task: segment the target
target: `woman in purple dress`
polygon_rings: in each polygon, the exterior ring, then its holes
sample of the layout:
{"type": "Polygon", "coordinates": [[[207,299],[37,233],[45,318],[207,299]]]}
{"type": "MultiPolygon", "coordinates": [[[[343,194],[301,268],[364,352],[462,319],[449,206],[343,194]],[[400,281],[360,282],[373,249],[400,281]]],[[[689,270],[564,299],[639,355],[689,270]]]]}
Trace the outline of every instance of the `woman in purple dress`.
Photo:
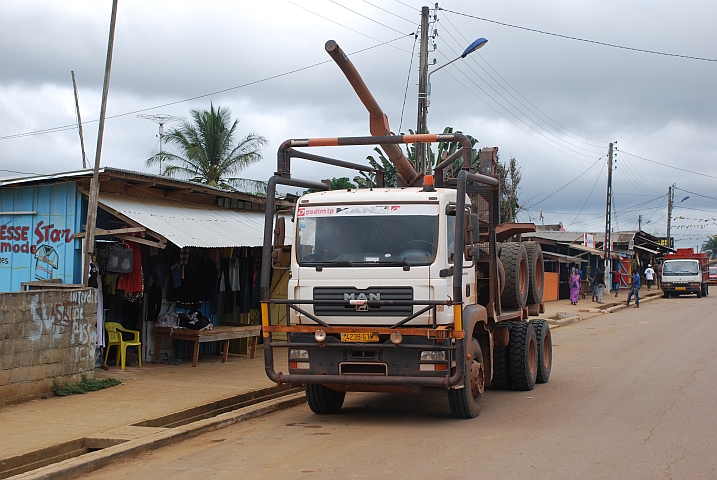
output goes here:
{"type": "Polygon", "coordinates": [[[580,286],[581,278],[576,269],[576,271],[570,276],[570,295],[571,305],[575,305],[577,304],[580,291],[580,286]]]}

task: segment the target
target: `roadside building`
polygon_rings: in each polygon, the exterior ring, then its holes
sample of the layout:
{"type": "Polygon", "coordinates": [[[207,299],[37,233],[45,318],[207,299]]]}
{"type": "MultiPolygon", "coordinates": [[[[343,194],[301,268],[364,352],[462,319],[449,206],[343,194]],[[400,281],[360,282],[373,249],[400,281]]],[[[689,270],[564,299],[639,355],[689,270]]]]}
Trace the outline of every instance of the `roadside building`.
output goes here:
{"type": "MultiPolygon", "coordinates": [[[[260,323],[258,313],[260,254],[263,241],[265,198],[259,195],[224,190],[201,184],[160,176],[107,167],[100,170],[99,205],[96,224],[95,259],[101,278],[101,306],[98,333],[103,332],[101,322],[113,321],[141,333],[144,362],[153,359],[152,328],[160,313],[168,311],[198,311],[214,324],[260,323]]],[[[89,187],[92,170],[82,170],[51,175],[38,175],[0,181],[0,292],[14,292],[56,285],[81,284],[83,280],[83,257],[89,187]]],[[[164,341],[162,352],[171,356],[184,354],[185,343],[164,341]]],[[[277,199],[277,209],[291,209],[295,199],[277,199]]],[[[231,350],[246,351],[246,339],[234,341],[231,350]]],[[[278,292],[287,280],[279,275],[274,283],[278,292]]],[[[215,344],[202,344],[202,351],[217,350],[215,344]]]]}

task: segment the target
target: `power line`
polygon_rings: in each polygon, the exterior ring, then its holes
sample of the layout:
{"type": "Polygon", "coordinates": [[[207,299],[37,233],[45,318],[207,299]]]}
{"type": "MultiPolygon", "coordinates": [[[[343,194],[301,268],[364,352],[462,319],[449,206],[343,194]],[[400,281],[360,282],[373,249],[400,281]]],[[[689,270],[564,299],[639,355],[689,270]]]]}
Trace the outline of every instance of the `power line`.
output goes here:
{"type": "Polygon", "coordinates": [[[407,22],[411,23],[412,25],[416,23],[415,22],[408,19],[383,8],[370,2],[366,0],[362,0],[363,2],[368,4],[376,8],[396,17],[407,22]]]}
{"type": "Polygon", "coordinates": [[[377,24],[384,27],[389,29],[397,33],[403,33],[403,32],[380,22],[347,7],[339,3],[334,0],[328,0],[332,3],[353,13],[377,24]]]}
{"type": "Polygon", "coordinates": [[[409,85],[410,80],[410,76],[412,69],[412,64],[414,57],[415,47],[417,42],[418,36],[414,34],[414,42],[408,71],[406,84],[401,112],[399,127],[398,131],[401,132],[403,119],[407,97],[407,93],[409,85]]]}
{"type": "Polygon", "coordinates": [[[584,171],[572,180],[555,191],[546,197],[542,199],[530,206],[530,207],[534,207],[543,202],[554,195],[568,186],[573,183],[585,174],[601,161],[603,157],[600,157],[599,159],[584,171]]]}
{"type": "MultiPolygon", "coordinates": [[[[548,144],[546,141],[538,137],[519,125],[514,121],[495,108],[495,107],[479,96],[476,93],[473,89],[469,88],[455,77],[451,72],[447,70],[446,73],[454,79],[459,84],[465,88],[469,93],[477,98],[492,110],[518,128],[531,136],[541,142],[569,157],[584,162],[588,162],[585,159],[569,154],[553,145],[548,144]]],[[[472,83],[475,87],[517,119],[523,123],[525,123],[493,98],[478,84],[468,75],[459,68],[455,68],[472,83]]],[[[572,151],[572,150],[558,143],[551,139],[550,140],[558,146],[572,151]]],[[[589,156],[580,152],[575,153],[589,157],[589,156]]],[[[534,127],[526,124],[527,126],[536,131],[534,127]]],[[[538,132],[543,136],[545,136],[542,132],[538,132]]]]}
{"type": "MultiPolygon", "coordinates": [[[[573,131],[564,126],[550,117],[537,107],[509,83],[478,51],[476,55],[511,89],[530,105],[533,109],[527,106],[507,89],[486,70],[475,58],[475,56],[471,56],[470,60],[480,67],[490,78],[533,115],[560,133],[579,142],[595,147],[601,147],[608,142],[590,138],[573,131]],[[600,142],[599,146],[572,136],[560,130],[561,128],[566,131],[595,142],[600,142]],[[539,116],[535,111],[539,112],[539,116]]],[[[456,32],[459,35],[463,38],[465,42],[470,42],[450,20],[446,15],[445,19],[456,32]]],[[[452,39],[458,43],[449,30],[445,30],[452,39]]]]}
{"type": "Polygon", "coordinates": [[[700,194],[683,189],[678,187],[674,187],[675,189],[683,191],[692,195],[693,195],[714,200],[717,200],[717,197],[714,197],[700,194]]]}
{"type": "Polygon", "coordinates": [[[681,168],[670,165],[653,160],[649,159],[633,154],[627,152],[622,149],[622,153],[642,160],[660,165],[665,167],[670,168],[688,173],[692,173],[693,174],[707,177],[717,179],[717,176],[709,175],[705,173],[701,173],[681,168]]]}
{"type": "Polygon", "coordinates": [[[450,13],[475,19],[500,25],[532,32],[572,40],[604,46],[632,51],[657,55],[704,61],[711,62],[717,62],[717,59],[706,58],[679,54],[675,54],[651,50],[642,49],[614,44],[598,41],[576,37],[560,34],[545,31],[516,25],[506,23],[446,9],[439,7],[439,10],[445,11],[450,13]]]}
{"type": "Polygon", "coordinates": [[[569,225],[568,223],[568,227],[578,218],[587,204],[602,174],[603,169],[600,169],[599,172],[598,176],[588,196],[585,201],[580,210],[573,220],[569,225]]]}
{"type": "MultiPolygon", "coordinates": [[[[239,85],[223,89],[213,92],[154,106],[106,117],[106,119],[113,119],[157,109],[191,101],[250,86],[296,73],[333,62],[329,59],[296,69],[239,85]]],[[[76,124],[67,125],[40,130],[3,136],[0,136],[0,140],[4,140],[22,137],[52,133],[68,130],[75,130],[76,124]]],[[[386,45],[404,38],[409,35],[402,35],[402,36],[362,49],[349,53],[351,55],[361,53],[381,46],[386,45]]],[[[98,119],[82,122],[85,124],[98,122],[98,119]]]]}
{"type": "MultiPolygon", "coordinates": [[[[591,154],[596,154],[601,153],[596,151],[584,148],[567,141],[533,120],[523,111],[504,96],[488,82],[474,69],[469,64],[465,64],[470,70],[501,98],[518,112],[523,115],[535,125],[560,141],[574,147],[588,152],[591,154]]],[[[551,141],[555,141],[536,129],[525,121],[514,114],[502,104],[501,106],[517,119],[533,130],[537,133],[547,138],[551,141]]],[[[499,85],[500,85],[485,69],[473,59],[475,63],[499,85]]],[[[583,153],[564,147],[573,152],[582,155],[592,158],[592,155],[587,155],[583,153]]],[[[458,42],[447,29],[446,32],[453,40],[457,45],[458,42]]],[[[456,55],[459,54],[447,43],[448,48],[456,55]]],[[[500,105],[501,103],[484,91],[491,99],[500,105]]],[[[510,92],[503,88],[509,95],[510,92]]],[[[456,69],[459,66],[455,65],[456,69]]]]}
{"type": "MultiPolygon", "coordinates": [[[[366,37],[376,41],[381,41],[376,38],[366,34],[360,31],[347,26],[333,20],[325,16],[308,9],[302,6],[297,4],[290,0],[284,0],[287,2],[305,11],[321,18],[335,24],[359,34],[366,37]]],[[[408,51],[399,47],[393,46],[391,47],[406,52],[408,51]]],[[[416,32],[412,32],[410,35],[414,34],[416,32]]],[[[400,33],[402,32],[395,30],[400,33]]],[[[391,27],[386,27],[393,29],[391,27]]],[[[404,34],[407,36],[408,34],[404,34]]]]}

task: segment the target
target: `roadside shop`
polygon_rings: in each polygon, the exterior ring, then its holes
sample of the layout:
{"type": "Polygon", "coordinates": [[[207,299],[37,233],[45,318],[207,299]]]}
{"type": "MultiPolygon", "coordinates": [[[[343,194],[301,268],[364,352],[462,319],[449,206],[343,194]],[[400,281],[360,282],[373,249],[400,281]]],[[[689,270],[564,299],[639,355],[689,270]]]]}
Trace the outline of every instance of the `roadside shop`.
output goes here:
{"type": "MultiPolygon", "coordinates": [[[[100,170],[99,206],[97,215],[94,265],[99,276],[90,275],[93,282],[98,280],[98,331],[103,331],[103,322],[117,322],[125,328],[141,332],[142,362],[154,359],[153,327],[160,314],[167,312],[195,313],[213,324],[258,324],[259,275],[263,237],[265,200],[262,196],[223,190],[205,185],[166,177],[106,167],[100,170]]],[[[92,170],[50,174],[0,181],[0,293],[61,284],[81,284],[88,193],[92,170]]],[[[188,346],[183,342],[164,340],[161,351],[162,358],[186,355],[188,346]]],[[[247,338],[231,342],[230,352],[246,353],[247,338]]],[[[277,209],[291,210],[294,199],[277,199],[277,209]]],[[[215,342],[202,345],[202,353],[216,352],[219,346],[215,342]]],[[[275,288],[279,293],[286,278],[277,276],[275,288]]],[[[98,347],[103,343],[103,335],[98,335],[98,347]]]]}

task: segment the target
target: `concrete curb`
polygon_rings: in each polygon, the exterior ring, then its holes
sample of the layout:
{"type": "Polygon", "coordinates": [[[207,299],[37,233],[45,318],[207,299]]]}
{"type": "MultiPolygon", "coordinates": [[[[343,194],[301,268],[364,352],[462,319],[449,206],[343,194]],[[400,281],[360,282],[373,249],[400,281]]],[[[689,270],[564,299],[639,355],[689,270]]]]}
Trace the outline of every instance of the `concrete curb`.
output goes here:
{"type": "Polygon", "coordinates": [[[35,470],[11,477],[16,480],[43,479],[62,479],[76,478],[82,475],[102,468],[122,459],[131,457],[191,438],[200,434],[220,429],[242,421],[258,417],[281,410],[305,403],[305,394],[301,392],[239,409],[179,427],[162,429],[156,433],[86,454],[35,470]]]}
{"type": "MultiPolygon", "coordinates": [[[[584,319],[579,315],[572,316],[557,320],[551,319],[547,319],[551,329],[557,328],[581,321],[584,319]]],[[[632,307],[632,305],[628,306],[625,304],[621,304],[606,309],[590,308],[583,308],[579,309],[579,312],[588,313],[592,313],[607,314],[622,310],[623,309],[632,307]]],[[[652,294],[641,299],[641,303],[651,301],[662,297],[662,294],[652,294]]]]}

